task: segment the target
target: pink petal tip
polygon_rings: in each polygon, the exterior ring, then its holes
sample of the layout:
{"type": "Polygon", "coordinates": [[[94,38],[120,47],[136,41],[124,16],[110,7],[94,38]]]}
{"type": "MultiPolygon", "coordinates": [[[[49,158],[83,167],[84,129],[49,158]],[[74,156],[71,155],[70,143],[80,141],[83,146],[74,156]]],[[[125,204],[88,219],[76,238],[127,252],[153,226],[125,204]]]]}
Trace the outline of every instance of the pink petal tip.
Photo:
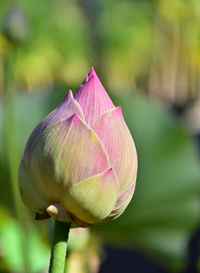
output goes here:
{"type": "Polygon", "coordinates": [[[93,67],[92,67],[84,82],[76,92],[74,95],[74,99],[78,102],[82,109],[84,114],[85,120],[89,125],[92,125],[98,117],[108,110],[114,108],[114,106],[106,91],[103,86],[98,77],[93,67]]]}

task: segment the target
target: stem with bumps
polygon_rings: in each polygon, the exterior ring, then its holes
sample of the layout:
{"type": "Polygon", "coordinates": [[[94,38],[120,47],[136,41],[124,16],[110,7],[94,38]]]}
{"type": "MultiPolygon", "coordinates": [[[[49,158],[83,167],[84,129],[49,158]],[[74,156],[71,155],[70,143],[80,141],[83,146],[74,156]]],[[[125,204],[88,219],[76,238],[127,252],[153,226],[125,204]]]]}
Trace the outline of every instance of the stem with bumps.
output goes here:
{"type": "Polygon", "coordinates": [[[64,273],[65,271],[66,256],[67,250],[67,246],[68,236],[71,225],[72,224],[64,222],[56,221],[55,219],[54,233],[52,245],[51,250],[51,255],[50,262],[49,273],[64,273]]]}

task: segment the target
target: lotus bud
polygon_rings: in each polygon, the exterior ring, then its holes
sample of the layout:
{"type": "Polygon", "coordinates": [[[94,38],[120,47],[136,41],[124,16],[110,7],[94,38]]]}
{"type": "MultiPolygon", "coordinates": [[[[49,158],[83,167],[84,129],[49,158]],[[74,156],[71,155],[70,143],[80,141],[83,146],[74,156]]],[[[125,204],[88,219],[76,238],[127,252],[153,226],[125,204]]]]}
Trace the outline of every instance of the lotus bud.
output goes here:
{"type": "Polygon", "coordinates": [[[12,5],[5,13],[4,17],[3,15],[2,26],[2,30],[3,34],[7,37],[8,40],[14,43],[19,43],[24,42],[28,35],[29,25],[28,19],[25,12],[23,8],[17,5],[12,5]]]}
{"type": "Polygon", "coordinates": [[[57,220],[62,221],[71,222],[73,227],[86,227],[94,224],[111,220],[116,218],[124,211],[131,199],[135,188],[137,169],[137,155],[135,146],[131,135],[123,118],[121,107],[115,107],[101,83],[93,68],[91,70],[84,81],[74,95],[70,91],[58,107],[42,120],[33,131],[27,142],[19,170],[19,185],[21,196],[26,206],[37,213],[37,219],[46,218],[47,215],[57,220]]]}

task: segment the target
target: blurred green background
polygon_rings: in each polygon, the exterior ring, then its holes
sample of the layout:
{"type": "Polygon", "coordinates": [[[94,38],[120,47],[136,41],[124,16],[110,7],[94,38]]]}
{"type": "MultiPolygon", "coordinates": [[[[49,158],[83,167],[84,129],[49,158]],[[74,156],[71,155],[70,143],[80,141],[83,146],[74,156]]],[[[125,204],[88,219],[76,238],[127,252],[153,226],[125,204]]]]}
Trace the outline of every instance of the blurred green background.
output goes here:
{"type": "MultiPolygon", "coordinates": [[[[155,269],[147,268],[144,272],[183,272],[193,273],[198,272],[200,251],[200,231],[199,212],[200,174],[198,148],[198,141],[200,134],[200,6],[199,0],[78,0],[54,0],[44,1],[38,0],[22,1],[1,0],[0,5],[0,174],[0,272],[21,273],[47,273],[52,226],[51,220],[35,222],[33,214],[27,210],[21,202],[18,191],[17,178],[18,168],[28,136],[39,121],[54,109],[69,89],[76,90],[93,65],[103,84],[116,105],[121,105],[125,119],[136,143],[139,160],[139,167],[136,191],[129,207],[120,218],[108,224],[94,227],[90,230],[71,231],[69,247],[70,251],[68,273],[88,273],[104,272],[100,265],[102,261],[106,262],[108,254],[102,249],[103,244],[113,245],[115,249],[124,248],[132,249],[161,267],[155,269]]],[[[128,264],[125,273],[131,272],[144,273],[140,270],[128,269],[128,264]]],[[[112,272],[118,272],[113,263],[112,272]]]]}

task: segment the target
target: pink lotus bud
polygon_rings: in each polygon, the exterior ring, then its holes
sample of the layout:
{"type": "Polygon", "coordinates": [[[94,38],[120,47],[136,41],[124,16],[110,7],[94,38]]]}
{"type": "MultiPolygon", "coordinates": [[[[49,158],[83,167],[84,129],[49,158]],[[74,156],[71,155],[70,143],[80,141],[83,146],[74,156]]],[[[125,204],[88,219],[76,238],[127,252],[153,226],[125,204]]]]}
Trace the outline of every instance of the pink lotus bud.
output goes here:
{"type": "Polygon", "coordinates": [[[37,125],[28,140],[19,170],[19,185],[22,198],[24,202],[29,208],[38,213],[38,219],[45,218],[47,214],[56,219],[62,221],[70,222],[75,226],[87,226],[104,221],[108,221],[117,217],[124,211],[131,199],[134,191],[137,171],[137,155],[134,143],[130,133],[124,121],[120,107],[115,107],[98,78],[93,67],[83,83],[73,96],[71,90],[61,104],[37,125]]]}

